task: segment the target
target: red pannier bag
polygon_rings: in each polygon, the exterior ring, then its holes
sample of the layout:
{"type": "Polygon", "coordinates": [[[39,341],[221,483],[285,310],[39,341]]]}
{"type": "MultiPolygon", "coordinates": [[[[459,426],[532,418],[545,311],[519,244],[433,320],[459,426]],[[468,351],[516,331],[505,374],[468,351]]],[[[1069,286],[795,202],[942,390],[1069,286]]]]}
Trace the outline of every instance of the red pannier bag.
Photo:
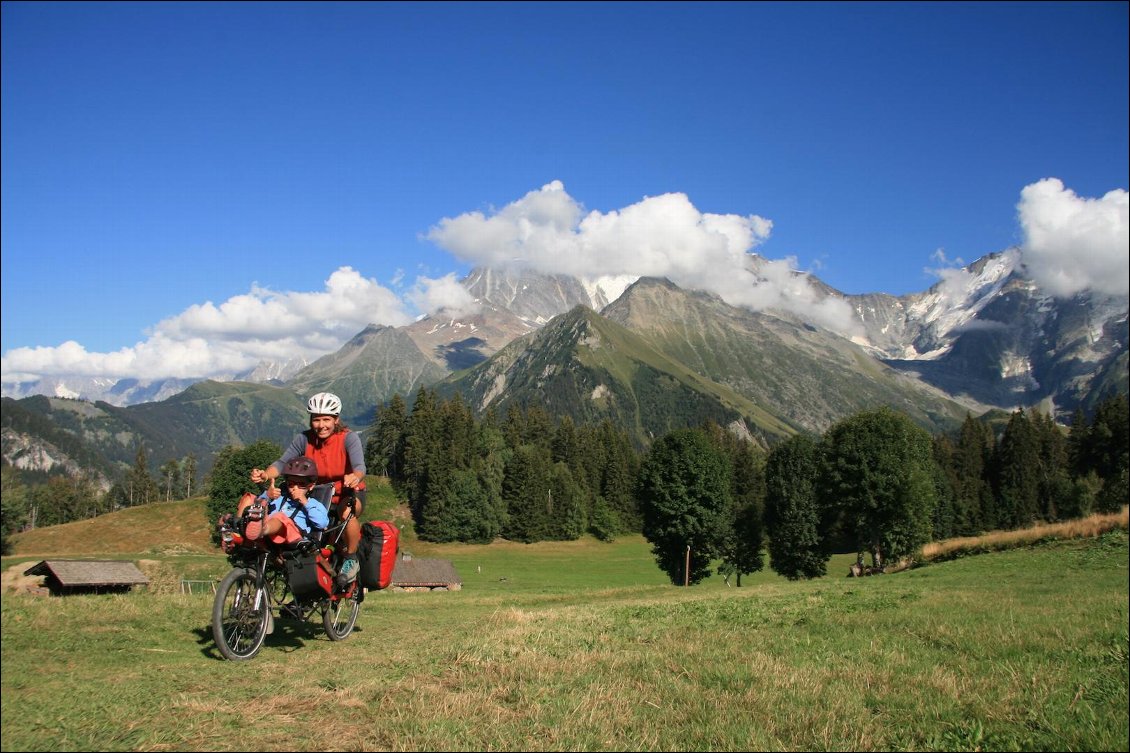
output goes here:
{"type": "Polygon", "coordinates": [[[391,584],[393,571],[399,548],[399,530],[389,522],[381,521],[370,521],[361,525],[361,541],[358,549],[360,569],[358,579],[362,586],[370,590],[387,588],[391,584]]]}

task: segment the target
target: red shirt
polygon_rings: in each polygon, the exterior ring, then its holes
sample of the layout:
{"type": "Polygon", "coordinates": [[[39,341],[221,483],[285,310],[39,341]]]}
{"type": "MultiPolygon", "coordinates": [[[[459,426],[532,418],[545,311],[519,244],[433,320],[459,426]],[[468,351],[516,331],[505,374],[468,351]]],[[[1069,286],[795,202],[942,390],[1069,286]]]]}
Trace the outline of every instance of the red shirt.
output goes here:
{"type": "MultiPolygon", "coordinates": [[[[316,432],[312,429],[303,432],[307,440],[305,455],[316,462],[319,472],[318,483],[334,483],[334,503],[339,501],[344,475],[354,472],[345,447],[345,438],[348,431],[334,433],[319,445],[316,432]]],[[[365,490],[363,476],[356,489],[365,490]]]]}

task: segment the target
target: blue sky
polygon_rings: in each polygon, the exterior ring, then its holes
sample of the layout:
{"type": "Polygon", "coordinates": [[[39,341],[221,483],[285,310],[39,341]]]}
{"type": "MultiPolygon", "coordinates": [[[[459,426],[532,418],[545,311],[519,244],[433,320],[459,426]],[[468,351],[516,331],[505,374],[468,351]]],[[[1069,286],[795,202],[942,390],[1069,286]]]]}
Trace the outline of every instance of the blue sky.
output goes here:
{"type": "Polygon", "coordinates": [[[666,273],[674,279],[708,267],[724,278],[724,257],[752,252],[816,276],[844,293],[922,291],[939,279],[934,271],[1032,241],[1032,259],[1058,259],[1050,277],[1072,273],[1074,257],[1101,258],[1094,279],[1126,278],[1126,190],[1128,186],[1128,3],[270,3],[3,3],[2,7],[2,343],[4,383],[65,374],[108,377],[212,376],[262,357],[330,352],[370,321],[398,325],[457,297],[452,281],[487,259],[521,256],[532,265],[582,261],[591,276],[666,273]]]}

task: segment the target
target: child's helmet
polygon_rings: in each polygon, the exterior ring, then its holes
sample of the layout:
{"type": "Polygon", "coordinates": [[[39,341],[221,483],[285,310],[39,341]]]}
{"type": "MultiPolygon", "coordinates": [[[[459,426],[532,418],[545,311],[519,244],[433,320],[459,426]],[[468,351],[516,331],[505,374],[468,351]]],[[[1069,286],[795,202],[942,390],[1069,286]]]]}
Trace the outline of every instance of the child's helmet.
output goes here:
{"type": "Polygon", "coordinates": [[[317,465],[314,460],[306,456],[302,456],[291,459],[284,466],[283,476],[306,478],[313,480],[317,479],[319,475],[317,465]]]}

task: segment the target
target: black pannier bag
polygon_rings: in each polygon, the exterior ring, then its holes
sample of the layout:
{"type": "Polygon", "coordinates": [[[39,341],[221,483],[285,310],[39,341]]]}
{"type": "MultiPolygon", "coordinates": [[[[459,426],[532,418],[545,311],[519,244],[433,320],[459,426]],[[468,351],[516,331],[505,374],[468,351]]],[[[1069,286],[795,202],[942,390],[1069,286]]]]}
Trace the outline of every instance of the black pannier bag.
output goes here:
{"type": "Polygon", "coordinates": [[[318,549],[305,552],[287,552],[284,557],[288,581],[292,593],[297,600],[302,601],[321,598],[333,593],[333,575],[332,570],[318,549]]]}

